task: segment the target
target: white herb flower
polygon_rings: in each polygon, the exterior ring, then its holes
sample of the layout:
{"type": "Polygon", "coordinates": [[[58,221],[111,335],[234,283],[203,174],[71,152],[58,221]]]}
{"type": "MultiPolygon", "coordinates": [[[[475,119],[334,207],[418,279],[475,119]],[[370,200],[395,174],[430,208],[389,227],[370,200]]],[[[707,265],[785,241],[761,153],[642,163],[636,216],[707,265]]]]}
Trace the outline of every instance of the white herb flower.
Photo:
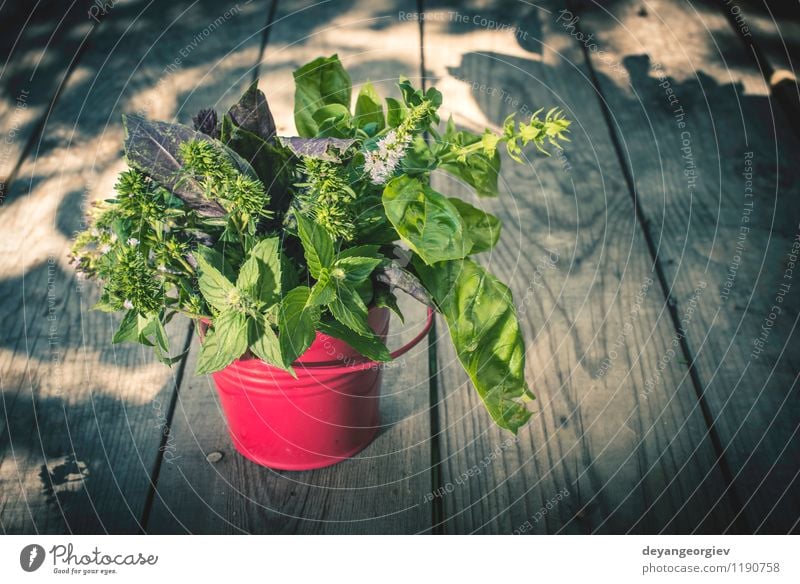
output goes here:
{"type": "Polygon", "coordinates": [[[136,246],[140,243],[138,239],[134,238],[129,238],[127,241],[128,245],[135,247],[136,246]]]}
{"type": "Polygon", "coordinates": [[[399,136],[393,129],[377,142],[377,149],[366,153],[365,158],[364,171],[369,174],[371,179],[374,184],[385,184],[395,171],[403,156],[410,140],[410,136],[406,135],[399,136]]]}
{"type": "Polygon", "coordinates": [[[128,309],[129,310],[133,309],[134,307],[133,303],[130,300],[126,299],[123,303],[124,308],[128,309]]]}
{"type": "Polygon", "coordinates": [[[107,254],[111,249],[111,246],[108,244],[104,244],[99,247],[99,251],[103,254],[107,254]]]}

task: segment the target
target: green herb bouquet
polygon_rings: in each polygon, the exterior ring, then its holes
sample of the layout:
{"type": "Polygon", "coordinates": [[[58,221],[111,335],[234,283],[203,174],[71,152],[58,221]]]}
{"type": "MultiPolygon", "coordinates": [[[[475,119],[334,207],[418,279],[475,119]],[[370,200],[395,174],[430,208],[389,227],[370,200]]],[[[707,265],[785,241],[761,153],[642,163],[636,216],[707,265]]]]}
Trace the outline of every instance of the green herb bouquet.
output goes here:
{"type": "Polygon", "coordinates": [[[360,88],[353,107],[351,79],[336,56],[316,59],[295,71],[295,122],[299,137],[279,137],[264,94],[254,84],[225,115],[204,109],[193,119],[194,127],[146,120],[133,114],[125,117],[127,169],[118,178],[115,197],[92,206],[88,228],[76,236],[71,257],[78,271],[103,285],[97,309],[125,314],[112,342],[134,341],[153,347],[161,360],[171,364],[183,356],[170,357],[165,324],[178,312],[207,325],[198,363],[198,374],[219,371],[247,353],[288,371],[320,332],[344,341],[371,361],[388,361],[391,353],[367,324],[368,307],[387,307],[400,314],[395,296],[400,290],[434,307],[443,317],[460,360],[496,424],[515,432],[531,417],[524,403],[533,397],[524,379],[525,351],[510,289],[470,257],[493,248],[499,238],[500,220],[462,200],[441,194],[430,187],[430,173],[439,168],[472,186],[479,196],[496,197],[501,144],[513,159],[521,162],[522,148],[531,144],[544,153],[545,146],[564,140],[569,123],[556,109],[520,122],[509,116],[499,134],[487,129],[482,135],[457,129],[451,120],[440,130],[438,111],[443,97],[434,87],[423,92],[401,77],[399,83],[402,99],[381,99],[370,82],[360,88]]]}

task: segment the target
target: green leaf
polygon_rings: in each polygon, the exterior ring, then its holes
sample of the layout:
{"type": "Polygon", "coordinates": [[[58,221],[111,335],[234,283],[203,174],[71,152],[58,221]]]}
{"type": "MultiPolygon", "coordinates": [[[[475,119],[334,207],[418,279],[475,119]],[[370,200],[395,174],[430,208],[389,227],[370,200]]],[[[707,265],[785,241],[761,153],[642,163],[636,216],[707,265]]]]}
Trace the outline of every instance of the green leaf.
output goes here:
{"type": "Polygon", "coordinates": [[[389,286],[382,284],[378,284],[374,287],[373,302],[375,307],[380,308],[388,308],[393,311],[402,322],[404,322],[404,316],[397,303],[396,297],[390,290],[389,286]]]}
{"type": "Polygon", "coordinates": [[[337,256],[337,259],[341,259],[349,257],[362,257],[383,259],[384,256],[379,252],[381,246],[377,245],[359,245],[340,251],[337,256]]]}
{"type": "Polygon", "coordinates": [[[306,306],[311,292],[307,286],[300,286],[288,292],[282,300],[279,315],[280,349],[285,363],[291,363],[306,351],[316,337],[316,328],[320,318],[320,308],[306,306]]]}
{"type": "Polygon", "coordinates": [[[510,290],[482,267],[469,259],[448,261],[429,266],[415,259],[415,266],[424,284],[430,292],[447,323],[456,352],[464,368],[469,375],[489,414],[500,427],[516,432],[532,416],[522,402],[533,397],[525,381],[525,349],[510,290]]]}
{"type": "Polygon", "coordinates": [[[345,326],[333,320],[324,320],[319,323],[318,327],[320,331],[327,335],[344,341],[359,353],[368,359],[382,362],[391,361],[392,357],[389,351],[379,337],[371,331],[367,334],[361,335],[354,332],[345,326]]]}
{"type": "Polygon", "coordinates": [[[349,109],[351,100],[352,87],[350,77],[342,66],[337,55],[329,57],[320,57],[306,64],[294,72],[295,86],[295,102],[294,109],[295,123],[298,133],[302,137],[313,137],[317,135],[319,127],[312,115],[321,107],[331,104],[340,104],[349,109]]]}
{"type": "Polygon", "coordinates": [[[395,128],[401,124],[406,115],[406,109],[402,102],[390,97],[386,97],[387,109],[387,122],[388,126],[395,128]]]}
{"type": "Polygon", "coordinates": [[[112,339],[112,343],[116,344],[124,342],[137,342],[139,337],[138,330],[138,314],[136,310],[129,310],[123,318],[119,326],[112,339]]]}
{"type": "Polygon", "coordinates": [[[221,370],[231,363],[233,359],[228,359],[226,355],[221,351],[216,335],[212,328],[206,332],[202,341],[196,371],[196,375],[202,375],[221,370]]]}
{"type": "Polygon", "coordinates": [[[245,314],[239,311],[230,309],[222,312],[214,319],[213,326],[219,343],[222,350],[232,357],[231,360],[238,358],[248,349],[247,322],[247,318],[245,314]]]}
{"type": "Polygon", "coordinates": [[[264,315],[259,315],[258,318],[248,318],[247,325],[248,342],[251,352],[260,359],[271,365],[291,372],[291,361],[284,360],[278,338],[264,315]]]}
{"type": "Polygon", "coordinates": [[[456,156],[452,156],[440,164],[440,168],[463,180],[475,189],[479,196],[498,196],[498,179],[500,167],[500,158],[496,148],[500,138],[480,135],[465,131],[457,131],[451,119],[443,137],[443,143],[448,145],[450,149],[456,156]],[[466,155],[460,154],[465,147],[472,146],[480,141],[482,148],[466,155]]]}
{"type": "Polygon", "coordinates": [[[352,117],[348,108],[341,104],[336,103],[326,105],[318,109],[313,113],[312,118],[316,123],[321,125],[327,120],[332,119],[337,120],[344,119],[348,119],[352,117]]]}
{"type": "Polygon", "coordinates": [[[501,224],[500,220],[493,215],[479,209],[466,202],[454,197],[448,198],[456,208],[461,216],[464,223],[466,232],[468,233],[472,244],[469,254],[474,254],[492,249],[496,244],[500,236],[501,224]]]}
{"type": "Polygon", "coordinates": [[[272,237],[261,240],[253,247],[247,259],[242,266],[236,284],[237,289],[246,294],[252,299],[263,302],[268,306],[275,304],[280,299],[281,287],[281,262],[280,241],[278,237],[272,237]]]}
{"type": "Polygon", "coordinates": [[[301,240],[304,250],[304,254],[308,265],[309,271],[314,278],[318,278],[323,268],[328,268],[332,265],[334,258],[334,247],[333,242],[329,234],[322,228],[315,223],[305,218],[299,213],[295,213],[298,227],[298,234],[301,240]]]}
{"type": "Polygon", "coordinates": [[[345,281],[354,285],[359,283],[367,279],[378,265],[382,263],[382,259],[359,257],[347,257],[336,260],[334,266],[343,270],[345,275],[345,281]]]}
{"type": "Polygon", "coordinates": [[[194,252],[194,257],[202,256],[206,263],[215,268],[225,276],[228,280],[232,282],[236,279],[235,270],[232,268],[230,259],[215,249],[200,245],[194,252]]]}
{"type": "Polygon", "coordinates": [[[471,245],[458,210],[447,198],[425,185],[418,179],[401,175],[388,183],[383,192],[383,204],[388,218],[401,238],[428,264],[450,259],[459,259],[466,256],[471,245]]]}
{"type": "Polygon", "coordinates": [[[233,284],[215,267],[208,262],[203,253],[195,253],[194,256],[198,263],[200,269],[199,286],[201,292],[203,296],[208,303],[219,311],[223,311],[230,307],[233,302],[238,298],[238,294],[233,284]]]}
{"type": "Polygon", "coordinates": [[[374,133],[381,131],[385,126],[385,120],[380,97],[372,84],[368,82],[361,87],[356,101],[355,110],[355,123],[357,127],[362,128],[368,124],[372,123],[376,124],[374,133]]]}
{"type": "Polygon", "coordinates": [[[331,303],[336,298],[336,287],[334,283],[330,278],[328,270],[324,269],[319,278],[312,288],[307,303],[308,307],[317,306],[325,306],[331,303]]]}
{"type": "Polygon", "coordinates": [[[344,283],[340,283],[337,288],[336,293],[336,297],[328,306],[334,318],[352,330],[363,335],[368,335],[372,332],[367,322],[368,310],[366,306],[356,291],[348,285],[344,283]]]}

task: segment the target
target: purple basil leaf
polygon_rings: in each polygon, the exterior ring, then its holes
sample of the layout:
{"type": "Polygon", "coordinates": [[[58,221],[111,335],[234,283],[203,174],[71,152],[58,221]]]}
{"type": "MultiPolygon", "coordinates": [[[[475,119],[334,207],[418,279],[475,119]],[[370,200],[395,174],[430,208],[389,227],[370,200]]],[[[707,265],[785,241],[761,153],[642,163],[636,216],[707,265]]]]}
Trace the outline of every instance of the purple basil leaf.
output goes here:
{"type": "Polygon", "coordinates": [[[216,111],[212,109],[201,109],[196,116],[192,118],[194,126],[194,129],[214,138],[219,139],[220,135],[218,128],[218,117],[216,111]]]}
{"type": "Polygon", "coordinates": [[[301,157],[305,156],[339,163],[340,159],[330,150],[337,151],[342,154],[356,141],[352,139],[326,138],[279,137],[280,141],[297,156],[301,157]]]}
{"type": "Polygon", "coordinates": [[[257,87],[257,80],[248,89],[236,104],[231,107],[228,113],[235,125],[255,134],[263,140],[268,141],[274,137],[276,132],[276,126],[265,96],[257,87]]]}

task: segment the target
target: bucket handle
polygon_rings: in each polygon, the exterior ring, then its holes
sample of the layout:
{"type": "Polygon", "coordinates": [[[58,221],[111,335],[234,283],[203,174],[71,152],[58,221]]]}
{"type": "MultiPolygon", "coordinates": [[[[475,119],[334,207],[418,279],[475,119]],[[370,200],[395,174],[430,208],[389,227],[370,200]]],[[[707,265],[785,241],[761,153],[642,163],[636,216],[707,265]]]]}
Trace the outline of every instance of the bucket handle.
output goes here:
{"type": "MultiPolygon", "coordinates": [[[[375,361],[364,358],[365,359],[350,363],[338,360],[334,361],[316,362],[305,363],[301,362],[294,362],[292,366],[306,369],[340,367],[359,369],[374,367],[380,363],[375,361]]],[[[409,351],[425,338],[432,327],[435,311],[430,307],[428,307],[426,322],[420,333],[407,343],[390,354],[392,360],[396,359],[409,351]]]]}

